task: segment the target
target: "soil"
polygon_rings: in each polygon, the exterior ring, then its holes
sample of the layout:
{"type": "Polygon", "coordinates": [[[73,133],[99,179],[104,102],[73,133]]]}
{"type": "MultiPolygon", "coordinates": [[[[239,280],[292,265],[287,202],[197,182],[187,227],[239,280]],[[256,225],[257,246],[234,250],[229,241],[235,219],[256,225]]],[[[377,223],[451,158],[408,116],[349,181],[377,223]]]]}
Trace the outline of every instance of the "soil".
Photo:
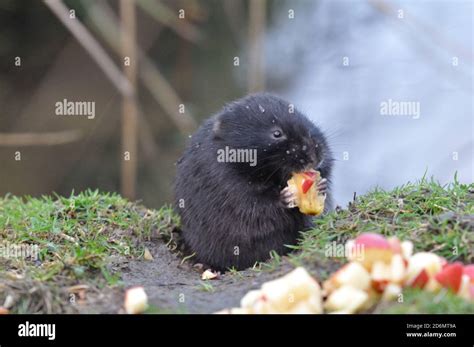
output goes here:
{"type": "MultiPolygon", "coordinates": [[[[147,294],[150,307],[149,313],[191,313],[204,314],[213,313],[228,308],[240,306],[240,300],[250,290],[259,288],[263,283],[281,276],[289,272],[294,268],[284,256],[281,263],[272,270],[262,270],[248,269],[237,273],[227,272],[212,280],[202,281],[201,276],[202,270],[196,269],[190,261],[183,262],[182,258],[175,252],[171,252],[163,241],[147,242],[146,245],[153,257],[153,260],[114,260],[113,269],[121,273],[123,288],[103,289],[99,295],[92,293],[88,293],[86,302],[77,309],[79,313],[122,313],[125,289],[135,286],[143,286],[147,294]],[[205,289],[206,284],[211,285],[212,288],[205,289]]],[[[305,268],[317,278],[320,268],[305,264],[305,268]]]]}
{"type": "Polygon", "coordinates": [[[126,288],[137,285],[144,286],[145,290],[148,295],[150,305],[161,310],[172,312],[193,313],[212,313],[227,308],[239,306],[240,300],[249,290],[259,288],[262,283],[278,277],[291,270],[291,266],[287,263],[272,272],[264,271],[246,270],[235,274],[228,272],[220,275],[218,279],[202,281],[200,271],[193,267],[189,261],[182,264],[182,259],[172,252],[162,243],[147,244],[154,259],[150,261],[142,260],[136,260],[129,263],[122,271],[122,279],[126,288]],[[203,281],[212,285],[212,290],[205,290],[203,281]]]}

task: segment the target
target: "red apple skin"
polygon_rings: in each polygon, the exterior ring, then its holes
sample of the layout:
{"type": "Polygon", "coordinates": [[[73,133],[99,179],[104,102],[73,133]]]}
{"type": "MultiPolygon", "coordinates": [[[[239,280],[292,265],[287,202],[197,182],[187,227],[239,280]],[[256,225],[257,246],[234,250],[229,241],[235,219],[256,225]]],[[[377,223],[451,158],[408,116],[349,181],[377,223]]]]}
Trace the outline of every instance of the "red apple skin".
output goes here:
{"type": "Polygon", "coordinates": [[[388,244],[389,242],[391,248],[394,253],[399,254],[401,253],[401,245],[400,240],[397,239],[399,238],[392,237],[388,239],[387,238],[388,244]]]}
{"type": "Polygon", "coordinates": [[[379,293],[383,293],[383,292],[388,284],[389,284],[389,282],[388,280],[384,280],[376,281],[373,280],[372,283],[372,287],[375,291],[379,293]]]}
{"type": "Polygon", "coordinates": [[[415,288],[423,288],[429,280],[429,277],[425,269],[423,269],[416,277],[412,282],[411,281],[410,287],[415,288]]]}
{"type": "Polygon", "coordinates": [[[461,282],[463,271],[463,264],[460,262],[456,262],[451,264],[446,265],[439,273],[435,275],[435,279],[443,286],[452,290],[455,292],[458,292],[461,282]]]}
{"type": "Polygon", "coordinates": [[[364,233],[360,235],[355,239],[355,244],[358,244],[363,245],[368,248],[389,249],[391,248],[391,246],[389,242],[388,242],[386,238],[379,234],[371,233],[364,233]]]}
{"type": "Polygon", "coordinates": [[[470,282],[473,283],[474,283],[474,264],[472,264],[464,266],[463,270],[463,274],[467,275],[470,279],[470,282]]]}
{"type": "Polygon", "coordinates": [[[363,233],[356,238],[353,243],[354,247],[359,247],[362,249],[363,255],[361,262],[366,269],[371,270],[373,263],[380,261],[389,264],[394,253],[389,242],[388,242],[386,238],[379,234],[371,233],[363,233]]]}
{"type": "Polygon", "coordinates": [[[305,178],[302,184],[302,191],[305,195],[314,183],[315,182],[314,179],[309,179],[305,178]]]}

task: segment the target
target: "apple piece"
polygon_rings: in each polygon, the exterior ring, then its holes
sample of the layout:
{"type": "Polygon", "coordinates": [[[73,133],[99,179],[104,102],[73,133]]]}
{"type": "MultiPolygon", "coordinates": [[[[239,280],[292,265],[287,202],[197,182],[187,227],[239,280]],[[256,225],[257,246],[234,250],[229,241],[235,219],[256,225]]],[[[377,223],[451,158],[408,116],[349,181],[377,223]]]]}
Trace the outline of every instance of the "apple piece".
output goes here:
{"type": "Polygon", "coordinates": [[[302,190],[303,194],[306,194],[311,187],[314,183],[315,182],[314,179],[310,179],[306,178],[303,181],[302,186],[302,190]]]}
{"type": "Polygon", "coordinates": [[[471,265],[465,265],[463,269],[463,274],[468,276],[470,280],[471,283],[474,283],[474,264],[469,264],[471,265]]]}
{"type": "Polygon", "coordinates": [[[251,290],[242,298],[240,303],[242,308],[247,310],[252,313],[261,314],[274,313],[275,309],[272,306],[265,294],[264,294],[261,289],[258,290],[251,290]]]}
{"type": "Polygon", "coordinates": [[[335,313],[354,313],[364,308],[369,300],[369,294],[366,292],[357,288],[350,286],[344,286],[337,289],[329,295],[325,303],[325,309],[330,312],[335,313]]]}
{"type": "Polygon", "coordinates": [[[321,289],[319,285],[308,273],[304,268],[299,267],[281,278],[262,284],[262,292],[268,300],[269,303],[280,312],[285,312],[289,310],[291,306],[300,301],[305,301],[312,297],[316,297],[318,304],[313,307],[314,313],[322,313],[322,298],[321,289]]]}
{"type": "Polygon", "coordinates": [[[372,287],[378,292],[383,292],[385,288],[391,280],[391,266],[381,261],[378,261],[373,264],[371,273],[372,283],[372,287]]]}
{"type": "Polygon", "coordinates": [[[397,254],[401,253],[401,244],[400,240],[396,237],[392,237],[394,236],[387,238],[388,243],[389,243],[391,248],[393,252],[397,254]]]}
{"type": "Polygon", "coordinates": [[[410,241],[403,241],[400,246],[401,248],[401,253],[404,259],[407,260],[412,256],[414,247],[413,243],[410,241]]]}
{"type": "Polygon", "coordinates": [[[403,281],[405,277],[406,267],[405,261],[402,256],[401,254],[395,254],[392,258],[392,260],[390,266],[391,275],[390,280],[393,283],[401,284],[403,281]]]}
{"type": "Polygon", "coordinates": [[[371,281],[370,275],[364,267],[360,263],[354,262],[350,262],[342,267],[337,271],[327,280],[323,283],[323,287],[326,293],[330,293],[336,289],[345,285],[350,285],[361,290],[365,290],[369,288],[371,281]]]}
{"type": "Polygon", "coordinates": [[[449,263],[444,257],[440,257],[441,261],[442,268],[443,268],[449,264],[449,263]]]}
{"type": "Polygon", "coordinates": [[[316,180],[319,175],[318,171],[312,170],[304,172],[305,177],[313,180],[316,180]]]}
{"type": "Polygon", "coordinates": [[[386,286],[391,283],[401,285],[404,279],[405,275],[405,265],[404,260],[400,254],[394,254],[390,263],[390,265],[380,261],[375,262],[372,266],[371,276],[372,280],[372,285],[375,290],[379,292],[383,292],[386,286]]]}
{"type": "Polygon", "coordinates": [[[145,260],[150,261],[154,260],[154,258],[151,253],[149,249],[145,247],[144,251],[144,255],[143,256],[145,260]]]}
{"type": "Polygon", "coordinates": [[[463,273],[463,264],[460,262],[456,262],[451,264],[446,265],[440,272],[435,275],[435,278],[443,287],[451,289],[454,293],[458,292],[461,284],[461,280],[463,273]]]}
{"type": "Polygon", "coordinates": [[[461,282],[460,287],[457,294],[461,297],[467,300],[469,300],[470,299],[470,295],[469,290],[470,292],[471,282],[469,277],[467,274],[463,274],[461,278],[461,282]]]}
{"type": "Polygon", "coordinates": [[[402,288],[399,284],[389,283],[385,288],[382,295],[382,300],[387,301],[392,301],[398,298],[399,296],[402,292],[402,288]]]}
{"type": "Polygon", "coordinates": [[[219,273],[217,272],[213,272],[212,270],[208,269],[202,273],[201,278],[203,280],[208,280],[219,279],[219,273]]]}
{"type": "Polygon", "coordinates": [[[405,264],[401,254],[394,254],[389,265],[381,261],[375,262],[372,266],[371,276],[372,280],[372,287],[378,292],[383,292],[388,284],[392,283],[401,285],[405,276],[405,264]]]}
{"type": "Polygon", "coordinates": [[[435,293],[436,292],[438,292],[441,288],[442,290],[442,286],[434,277],[430,277],[424,287],[424,290],[435,293]]]}
{"type": "Polygon", "coordinates": [[[406,272],[405,281],[408,285],[423,288],[430,278],[435,276],[442,268],[444,259],[435,254],[427,252],[419,252],[410,257],[408,262],[408,266],[406,272]],[[422,270],[426,270],[423,275],[422,270]]]}
{"type": "Polygon", "coordinates": [[[293,173],[291,179],[287,181],[287,185],[296,197],[296,203],[301,213],[311,215],[320,215],[324,210],[324,205],[326,197],[325,195],[319,193],[316,183],[321,179],[320,174],[317,170],[303,172],[293,173]]]}
{"type": "Polygon", "coordinates": [[[460,289],[459,288],[458,294],[465,299],[474,301],[474,264],[464,265],[460,289]]]}
{"type": "Polygon", "coordinates": [[[260,290],[253,290],[247,293],[241,300],[241,306],[254,312],[259,314],[266,313],[322,313],[322,295],[320,286],[307,272],[304,268],[300,267],[282,277],[272,281],[264,283],[260,290]]]}
{"type": "Polygon", "coordinates": [[[261,299],[261,290],[252,290],[248,292],[247,293],[240,301],[240,306],[245,308],[246,307],[252,307],[257,301],[261,299]]]}
{"type": "Polygon", "coordinates": [[[127,290],[125,294],[125,298],[124,305],[126,313],[131,314],[136,314],[141,313],[147,309],[148,305],[148,301],[146,293],[143,287],[137,286],[138,287],[133,287],[127,290]]]}
{"type": "Polygon", "coordinates": [[[368,248],[389,249],[392,247],[391,246],[387,239],[383,236],[379,234],[373,233],[362,233],[355,239],[355,243],[358,244],[362,244],[366,247],[368,248]]]}
{"type": "Polygon", "coordinates": [[[416,277],[414,277],[412,281],[408,281],[407,283],[410,287],[415,288],[423,288],[428,282],[430,278],[426,270],[424,269],[422,269],[418,274],[416,277]]]}
{"type": "Polygon", "coordinates": [[[385,263],[389,264],[394,253],[390,244],[385,237],[379,234],[371,233],[363,233],[355,239],[352,247],[355,248],[355,252],[348,252],[350,257],[352,253],[357,254],[357,249],[361,249],[362,255],[349,260],[359,261],[366,269],[370,271],[373,263],[377,261],[381,261],[385,263]]]}

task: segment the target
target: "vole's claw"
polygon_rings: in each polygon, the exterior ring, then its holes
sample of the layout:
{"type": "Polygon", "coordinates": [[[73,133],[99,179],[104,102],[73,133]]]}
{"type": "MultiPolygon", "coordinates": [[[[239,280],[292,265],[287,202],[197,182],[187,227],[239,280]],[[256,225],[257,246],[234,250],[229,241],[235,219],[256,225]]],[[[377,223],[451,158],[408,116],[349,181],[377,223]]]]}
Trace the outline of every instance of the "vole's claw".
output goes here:
{"type": "Polygon", "coordinates": [[[296,201],[296,197],[289,187],[285,187],[280,193],[280,200],[286,209],[287,208],[293,208],[297,206],[296,201]]]}
{"type": "Polygon", "coordinates": [[[317,185],[317,188],[320,193],[324,195],[327,193],[328,187],[328,182],[326,178],[324,178],[320,180],[317,185]]]}

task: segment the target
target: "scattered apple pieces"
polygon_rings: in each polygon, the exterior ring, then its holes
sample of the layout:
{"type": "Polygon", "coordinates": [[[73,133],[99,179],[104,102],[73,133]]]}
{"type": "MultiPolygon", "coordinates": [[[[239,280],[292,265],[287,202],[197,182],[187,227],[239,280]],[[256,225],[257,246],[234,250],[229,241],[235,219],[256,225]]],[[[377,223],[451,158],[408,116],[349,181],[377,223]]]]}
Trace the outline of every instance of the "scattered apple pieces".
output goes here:
{"type": "Polygon", "coordinates": [[[143,287],[138,286],[130,288],[126,291],[125,296],[124,306],[126,313],[131,314],[138,314],[143,312],[147,309],[148,305],[148,300],[147,295],[143,287]]]}
{"type": "MultiPolygon", "coordinates": [[[[444,259],[433,253],[424,252],[420,252],[415,254],[409,258],[407,272],[405,278],[405,284],[414,288],[424,288],[432,279],[442,268],[445,261],[444,259]]],[[[437,286],[433,283],[431,283],[429,287],[433,289],[437,286]]]]}
{"type": "Polygon", "coordinates": [[[349,285],[357,289],[366,290],[370,287],[371,283],[371,279],[370,275],[366,269],[360,264],[356,262],[352,262],[345,265],[331,276],[331,278],[323,283],[323,287],[326,293],[328,294],[341,287],[347,285],[349,285]]]}
{"type": "Polygon", "coordinates": [[[369,301],[369,295],[366,291],[353,287],[349,285],[346,285],[335,290],[327,299],[324,305],[325,309],[332,313],[355,313],[361,310],[366,306],[369,301]]]}
{"type": "Polygon", "coordinates": [[[316,280],[308,274],[304,268],[298,267],[291,272],[278,279],[264,283],[260,290],[253,290],[247,293],[241,300],[241,307],[217,312],[220,313],[229,313],[233,314],[237,313],[266,314],[278,313],[285,314],[314,314],[323,313],[321,288],[316,280]]]}
{"type": "Polygon", "coordinates": [[[301,267],[297,268],[283,277],[263,284],[260,290],[252,290],[241,299],[241,307],[229,309],[218,312],[235,314],[250,313],[323,313],[323,308],[326,313],[355,313],[370,309],[378,300],[391,301],[399,299],[404,287],[420,288],[427,291],[436,292],[444,288],[467,300],[474,301],[474,264],[464,265],[460,262],[448,263],[444,258],[429,252],[421,252],[413,254],[413,243],[409,241],[401,241],[394,237],[386,238],[381,234],[365,233],[346,243],[347,254],[350,261],[329,277],[322,285],[322,292],[318,283],[301,267]]]}

